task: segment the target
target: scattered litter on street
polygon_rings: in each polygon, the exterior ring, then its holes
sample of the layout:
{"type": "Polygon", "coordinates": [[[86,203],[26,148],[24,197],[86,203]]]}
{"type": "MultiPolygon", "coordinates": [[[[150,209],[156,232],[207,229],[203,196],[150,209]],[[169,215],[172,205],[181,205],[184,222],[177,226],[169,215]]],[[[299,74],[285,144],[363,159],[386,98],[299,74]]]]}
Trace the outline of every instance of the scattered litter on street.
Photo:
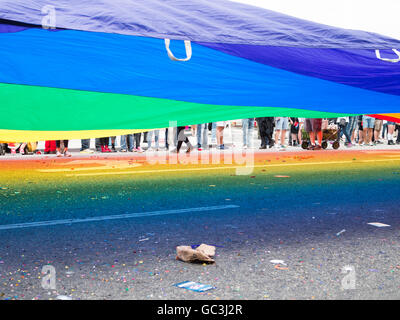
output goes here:
{"type": "Polygon", "coordinates": [[[195,249],[194,249],[190,246],[179,246],[176,248],[177,256],[176,258],[185,262],[205,262],[212,263],[216,262],[212,259],[214,257],[215,253],[215,247],[204,244],[202,244],[195,249]]]}
{"type": "Polygon", "coordinates": [[[63,295],[61,295],[57,296],[57,299],[60,300],[72,300],[72,297],[67,296],[63,295]]]}
{"type": "Polygon", "coordinates": [[[344,229],[342,230],[335,235],[337,236],[339,236],[343,233],[347,231],[344,229]]]}
{"type": "Polygon", "coordinates": [[[367,224],[377,227],[390,227],[390,225],[385,224],[377,222],[374,222],[370,223],[367,224]]]}
{"type": "Polygon", "coordinates": [[[197,292],[202,292],[214,289],[216,288],[210,285],[207,285],[190,281],[186,281],[180,283],[174,284],[174,286],[197,292]]]}
{"type": "Polygon", "coordinates": [[[285,260],[282,260],[274,259],[269,261],[274,264],[280,264],[285,265],[287,264],[283,261],[285,260]]]}

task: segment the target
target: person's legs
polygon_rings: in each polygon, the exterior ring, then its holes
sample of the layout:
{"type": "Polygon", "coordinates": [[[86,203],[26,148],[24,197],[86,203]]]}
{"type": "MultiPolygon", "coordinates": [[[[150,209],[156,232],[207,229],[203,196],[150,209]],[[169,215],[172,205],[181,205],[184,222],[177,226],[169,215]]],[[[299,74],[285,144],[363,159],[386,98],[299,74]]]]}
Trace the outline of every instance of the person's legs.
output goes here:
{"type": "Polygon", "coordinates": [[[149,131],[147,135],[148,146],[148,150],[150,150],[151,149],[153,136],[154,134],[155,148],[157,151],[159,148],[159,130],[152,130],[154,131],[149,131]]]}
{"type": "Polygon", "coordinates": [[[203,133],[202,132],[203,137],[202,144],[206,149],[208,146],[208,124],[206,123],[204,124],[203,125],[202,131],[203,133]]]}
{"type": "Polygon", "coordinates": [[[365,144],[371,144],[372,142],[372,137],[374,129],[373,130],[375,123],[375,119],[371,117],[367,116],[363,116],[364,137],[365,144]]]}
{"type": "Polygon", "coordinates": [[[63,140],[64,146],[64,156],[69,157],[71,157],[71,155],[69,151],[68,152],[69,140],[63,140]]]}
{"type": "Polygon", "coordinates": [[[309,135],[310,142],[311,146],[310,147],[316,146],[315,145],[315,136],[312,124],[312,119],[308,118],[306,118],[305,121],[305,130],[309,135]]]}
{"type": "Polygon", "coordinates": [[[80,151],[84,151],[85,150],[90,149],[90,139],[81,139],[81,147],[80,151]]]}
{"type": "Polygon", "coordinates": [[[245,148],[248,144],[248,140],[247,136],[249,124],[249,119],[242,119],[242,125],[243,141],[243,145],[245,148]]]}
{"type": "Polygon", "coordinates": [[[116,152],[115,146],[116,142],[115,144],[116,140],[116,136],[111,136],[110,138],[111,142],[112,152],[116,152]]]}
{"type": "Polygon", "coordinates": [[[358,131],[358,141],[359,145],[363,144],[365,140],[363,139],[365,139],[364,136],[364,131],[360,129],[358,131]]]}
{"type": "Polygon", "coordinates": [[[280,138],[281,146],[284,146],[285,145],[286,133],[287,130],[281,130],[281,136],[280,138]]]}
{"type": "Polygon", "coordinates": [[[103,140],[102,144],[103,146],[105,151],[107,152],[111,152],[111,150],[109,148],[110,137],[106,137],[102,138],[103,140]]]}
{"type": "Polygon", "coordinates": [[[281,118],[276,118],[275,121],[275,134],[274,139],[277,144],[280,140],[281,130],[282,125],[281,120],[281,118]]]}
{"type": "Polygon", "coordinates": [[[355,128],[352,132],[351,137],[350,135],[352,143],[353,144],[355,144],[356,137],[356,133],[357,131],[355,128]]]}
{"type": "Polygon", "coordinates": [[[61,146],[61,142],[60,140],[56,140],[56,155],[57,157],[61,157],[62,156],[60,150],[61,146]]]}
{"type": "Polygon", "coordinates": [[[288,129],[289,123],[288,124],[288,119],[287,117],[283,117],[282,119],[281,117],[281,134],[280,138],[281,146],[285,146],[286,134],[286,133],[288,129]]]}
{"type": "Polygon", "coordinates": [[[168,133],[168,128],[166,128],[165,131],[165,138],[164,136],[165,140],[165,147],[168,151],[169,148],[168,137],[169,131],[168,133]]]}
{"type": "Polygon", "coordinates": [[[365,127],[364,130],[364,143],[365,145],[370,144],[372,140],[373,128],[365,127]]]}
{"type": "Polygon", "coordinates": [[[322,130],[322,120],[323,119],[320,118],[316,119],[310,119],[310,121],[307,126],[307,130],[312,130],[308,133],[310,134],[311,148],[312,149],[321,149],[323,135],[322,130]],[[315,141],[316,135],[318,140],[318,145],[316,145],[315,141]]]}
{"type": "Polygon", "coordinates": [[[25,154],[25,148],[27,144],[28,143],[23,142],[23,144],[22,142],[19,148],[19,153],[21,154],[25,154]]]}
{"type": "Polygon", "coordinates": [[[217,125],[216,127],[216,122],[212,122],[211,131],[211,135],[212,143],[216,142],[216,131],[217,125]]]}
{"type": "Polygon", "coordinates": [[[203,124],[198,124],[196,128],[196,132],[197,144],[197,148],[201,148],[202,146],[201,142],[203,141],[201,141],[202,135],[202,130],[203,124]]]}
{"type": "Polygon", "coordinates": [[[350,143],[352,143],[353,140],[352,139],[353,133],[355,129],[355,124],[357,124],[357,117],[353,116],[349,117],[349,122],[346,127],[346,132],[348,137],[349,135],[350,139],[350,143]]]}
{"type": "Polygon", "coordinates": [[[280,142],[280,138],[281,130],[276,128],[275,130],[275,134],[274,139],[277,144],[279,140],[280,142]]]}
{"type": "Polygon", "coordinates": [[[251,148],[253,147],[253,141],[254,123],[254,119],[249,119],[247,135],[247,146],[251,148]]]}
{"type": "Polygon", "coordinates": [[[224,145],[223,144],[223,134],[224,126],[218,126],[217,129],[217,144],[220,146],[224,145]]]}
{"type": "Polygon", "coordinates": [[[297,140],[298,138],[297,139],[298,134],[296,133],[291,133],[292,141],[292,145],[294,146],[298,144],[297,140]]]}
{"type": "Polygon", "coordinates": [[[348,124],[346,124],[342,126],[342,130],[346,138],[346,142],[347,144],[351,144],[351,139],[348,129],[347,130],[348,124]]]}
{"type": "Polygon", "coordinates": [[[375,143],[380,143],[379,140],[380,133],[382,129],[382,124],[383,120],[377,119],[375,120],[374,129],[374,137],[375,143]]]}
{"type": "Polygon", "coordinates": [[[397,136],[396,143],[399,144],[400,144],[400,124],[398,124],[396,125],[397,131],[397,136]]]}
{"type": "MultiPolygon", "coordinates": [[[[56,150],[57,157],[61,157],[62,156],[61,151],[61,140],[56,140],[56,150]]],[[[68,146],[69,140],[63,140],[64,148],[64,155],[67,156],[71,156],[69,152],[68,151],[68,146]]]]}
{"type": "Polygon", "coordinates": [[[153,135],[154,131],[149,131],[147,134],[147,140],[148,146],[147,150],[151,150],[152,144],[153,135]]]}
{"type": "Polygon", "coordinates": [[[54,153],[56,150],[56,141],[54,140],[50,141],[46,141],[45,144],[45,151],[44,149],[45,154],[54,153]]]}
{"type": "Polygon", "coordinates": [[[309,132],[310,141],[312,146],[315,146],[315,134],[312,130],[311,132],[309,132]]]}
{"type": "Polygon", "coordinates": [[[134,141],[135,147],[134,145],[134,150],[136,149],[137,151],[141,151],[140,142],[141,137],[141,133],[135,133],[134,136],[134,141]]]}
{"type": "Polygon", "coordinates": [[[323,137],[323,133],[321,129],[320,128],[318,132],[317,130],[317,138],[319,146],[323,145],[322,144],[323,137]]]}
{"type": "Polygon", "coordinates": [[[304,122],[299,122],[299,127],[298,138],[298,142],[300,146],[302,143],[302,133],[304,126],[304,122]]]}
{"type": "Polygon", "coordinates": [[[193,148],[188,138],[185,134],[185,127],[183,126],[181,126],[177,128],[177,136],[178,134],[177,141],[177,145],[176,152],[180,153],[179,152],[183,142],[185,142],[186,143],[188,147],[187,152],[188,154],[193,148]]]}
{"type": "Polygon", "coordinates": [[[267,143],[267,130],[266,121],[262,118],[256,118],[259,135],[261,139],[261,144],[260,149],[266,149],[267,143]]]}
{"type": "Polygon", "coordinates": [[[121,135],[120,140],[120,151],[122,152],[126,152],[127,148],[126,144],[127,142],[127,136],[125,135],[121,135]]]}
{"type": "Polygon", "coordinates": [[[132,152],[133,150],[134,145],[133,140],[133,134],[129,134],[126,136],[127,140],[127,145],[128,151],[132,152]]]}
{"type": "Polygon", "coordinates": [[[160,130],[154,130],[154,133],[155,145],[157,151],[159,148],[159,136],[160,130]]]}
{"type": "Polygon", "coordinates": [[[391,122],[390,121],[387,125],[388,135],[387,133],[388,140],[388,144],[390,145],[394,145],[393,137],[395,129],[395,124],[391,122]]]}
{"type": "Polygon", "coordinates": [[[101,152],[107,152],[105,148],[105,146],[107,142],[107,138],[103,137],[98,140],[100,140],[101,152]]]}
{"type": "Polygon", "coordinates": [[[96,151],[101,151],[101,147],[100,138],[96,138],[95,141],[95,147],[96,151]]]}

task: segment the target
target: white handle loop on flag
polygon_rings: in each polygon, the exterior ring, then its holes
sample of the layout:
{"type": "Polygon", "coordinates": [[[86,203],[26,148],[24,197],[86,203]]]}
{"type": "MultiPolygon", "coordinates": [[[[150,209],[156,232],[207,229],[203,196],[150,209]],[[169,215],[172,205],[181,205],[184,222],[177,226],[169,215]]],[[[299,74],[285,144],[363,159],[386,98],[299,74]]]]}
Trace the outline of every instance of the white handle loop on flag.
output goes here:
{"type": "Polygon", "coordinates": [[[187,57],[182,59],[176,58],[173,54],[170,49],[170,39],[165,39],[165,45],[169,58],[173,61],[188,61],[190,60],[192,56],[192,52],[191,41],[187,40],[184,40],[185,48],[187,57]]]}
{"type": "Polygon", "coordinates": [[[381,60],[389,62],[396,63],[400,62],[400,52],[398,50],[394,49],[392,49],[394,52],[398,57],[397,59],[393,59],[383,58],[381,57],[380,50],[375,50],[377,58],[381,60]]]}

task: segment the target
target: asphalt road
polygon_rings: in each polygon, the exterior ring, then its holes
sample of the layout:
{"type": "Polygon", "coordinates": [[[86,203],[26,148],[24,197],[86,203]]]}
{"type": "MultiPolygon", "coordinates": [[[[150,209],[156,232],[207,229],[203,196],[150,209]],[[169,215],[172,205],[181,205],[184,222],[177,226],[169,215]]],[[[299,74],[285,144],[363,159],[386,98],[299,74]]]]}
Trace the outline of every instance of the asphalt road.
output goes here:
{"type": "Polygon", "coordinates": [[[131,156],[113,162],[108,158],[90,157],[57,161],[52,158],[43,158],[33,161],[4,161],[0,163],[0,299],[55,299],[65,296],[74,299],[400,299],[400,216],[399,212],[400,182],[400,152],[396,150],[382,151],[374,150],[362,153],[342,151],[258,154],[253,173],[240,177],[231,166],[204,166],[166,165],[150,166],[131,156]],[[216,264],[210,265],[184,263],[175,259],[175,248],[179,245],[197,245],[203,243],[217,246],[216,264]],[[42,270],[44,265],[54,266],[56,273],[56,290],[42,288],[42,270]],[[192,281],[212,285],[215,289],[201,293],[172,286],[182,281],[192,281]],[[347,274],[341,271],[346,265],[354,269],[355,289],[346,289],[342,283],[347,274]],[[367,223],[380,222],[390,226],[379,228],[367,223]],[[42,221],[49,221],[49,225],[37,226],[42,221]],[[284,260],[280,265],[269,261],[284,260]],[[194,168],[206,168],[198,171],[190,171],[194,168]],[[97,221],[79,221],[89,218],[97,221]],[[115,219],[116,215],[129,215],[115,219]]]}

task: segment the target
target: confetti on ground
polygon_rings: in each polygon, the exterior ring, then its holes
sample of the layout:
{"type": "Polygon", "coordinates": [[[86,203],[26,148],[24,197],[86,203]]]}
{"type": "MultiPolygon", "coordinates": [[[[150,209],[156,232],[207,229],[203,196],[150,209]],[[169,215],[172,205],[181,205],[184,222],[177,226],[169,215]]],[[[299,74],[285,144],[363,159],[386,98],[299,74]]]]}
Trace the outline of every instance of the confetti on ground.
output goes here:
{"type": "Polygon", "coordinates": [[[203,284],[190,281],[187,281],[179,283],[172,285],[174,286],[197,292],[202,292],[210,290],[215,289],[215,287],[208,285],[203,284]]]}
{"type": "Polygon", "coordinates": [[[282,270],[288,270],[288,268],[286,267],[282,267],[278,264],[274,266],[275,269],[282,270]]]}
{"type": "Polygon", "coordinates": [[[377,222],[374,222],[370,223],[367,224],[378,227],[390,227],[390,225],[385,224],[377,222]]]}

